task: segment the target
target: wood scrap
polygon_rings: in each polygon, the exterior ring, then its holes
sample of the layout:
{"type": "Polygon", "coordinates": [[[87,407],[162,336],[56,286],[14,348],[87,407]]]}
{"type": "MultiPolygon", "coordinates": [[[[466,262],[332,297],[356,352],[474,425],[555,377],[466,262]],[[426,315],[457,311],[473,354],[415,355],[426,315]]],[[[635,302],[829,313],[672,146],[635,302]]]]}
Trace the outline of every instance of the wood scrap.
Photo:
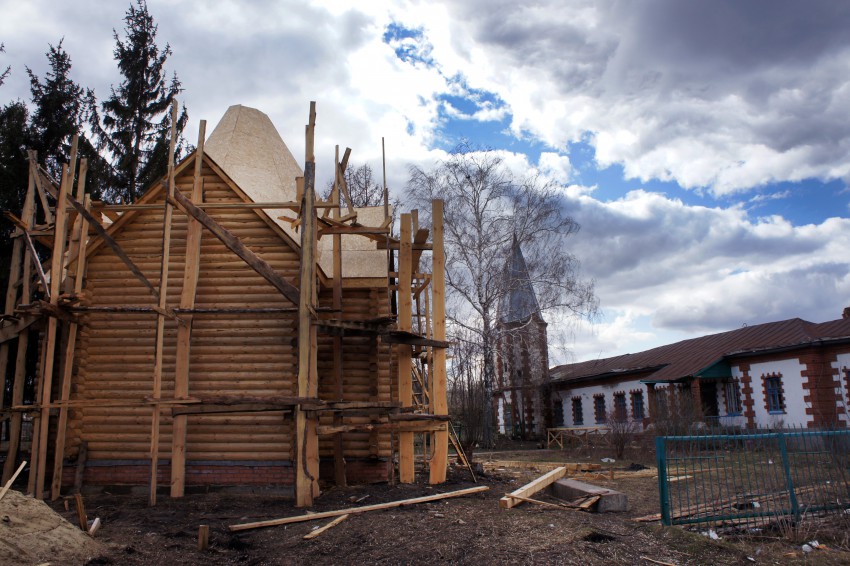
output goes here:
{"type": "Polygon", "coordinates": [[[198,550],[203,551],[207,550],[208,546],[209,538],[209,525],[199,525],[198,536],[198,550]]]}
{"type": "Polygon", "coordinates": [[[99,529],[102,523],[100,518],[96,517],[87,531],[89,535],[93,537],[95,534],[99,529]]]}
{"type": "Polygon", "coordinates": [[[514,491],[510,494],[500,499],[499,506],[504,509],[509,509],[522,502],[512,496],[528,497],[540,491],[566,475],[567,467],[560,467],[555,469],[514,491]]]}
{"type": "Polygon", "coordinates": [[[78,493],[74,495],[79,526],[81,530],[88,533],[88,522],[85,508],[82,495],[78,493]]]}
{"type": "Polygon", "coordinates": [[[585,510],[589,509],[601,499],[601,496],[595,495],[597,496],[592,496],[585,498],[583,502],[577,504],[579,509],[585,510]]]}
{"type": "Polygon", "coordinates": [[[324,526],[318,528],[303,536],[303,539],[308,540],[314,539],[319,536],[326,531],[332,528],[350,517],[350,514],[345,514],[336,518],[324,526]]]}
{"type": "Polygon", "coordinates": [[[675,564],[666,562],[658,561],[644,556],[639,557],[643,560],[656,564],[663,566],[678,566],[675,564]]]}
{"type": "Polygon", "coordinates": [[[323,512],[271,520],[234,525],[227,527],[231,532],[235,532],[271,526],[281,525],[339,516],[346,514],[357,514],[372,511],[428,502],[457,497],[489,490],[489,486],[479,486],[450,492],[392,502],[340,510],[323,512]]]}
{"type": "Polygon", "coordinates": [[[571,506],[562,503],[558,504],[547,502],[531,498],[511,494],[507,494],[504,496],[524,502],[532,503],[546,507],[562,509],[567,508],[571,508],[571,506]]]}
{"type": "Polygon", "coordinates": [[[4,498],[3,497],[17,478],[27,464],[25,459],[20,465],[17,470],[12,476],[6,483],[3,488],[0,492],[0,499],[4,498]]]}

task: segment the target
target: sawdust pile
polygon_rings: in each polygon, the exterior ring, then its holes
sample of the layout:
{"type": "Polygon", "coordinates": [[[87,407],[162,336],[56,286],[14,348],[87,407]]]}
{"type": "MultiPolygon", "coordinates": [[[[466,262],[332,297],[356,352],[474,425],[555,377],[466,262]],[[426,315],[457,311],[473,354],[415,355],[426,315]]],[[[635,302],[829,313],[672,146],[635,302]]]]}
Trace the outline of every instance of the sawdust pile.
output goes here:
{"type": "Polygon", "coordinates": [[[47,562],[53,564],[80,564],[100,554],[103,549],[102,545],[74,526],[69,523],[42,501],[27,497],[18,492],[9,490],[0,502],[0,565],[23,564],[41,564],[47,562]]]}

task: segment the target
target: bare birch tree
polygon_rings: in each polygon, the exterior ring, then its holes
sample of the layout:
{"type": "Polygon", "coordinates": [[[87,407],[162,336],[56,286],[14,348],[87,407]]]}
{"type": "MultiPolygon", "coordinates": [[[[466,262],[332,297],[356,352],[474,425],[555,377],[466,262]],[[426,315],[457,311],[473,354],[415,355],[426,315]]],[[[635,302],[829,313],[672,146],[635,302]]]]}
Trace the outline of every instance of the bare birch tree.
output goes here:
{"type": "Polygon", "coordinates": [[[579,262],[567,249],[567,238],[578,231],[579,225],[566,214],[558,185],[533,175],[520,178],[514,175],[495,150],[475,150],[464,144],[429,171],[411,166],[406,198],[423,213],[430,210],[430,200],[437,198],[445,200],[446,279],[449,293],[447,310],[450,323],[475,337],[482,359],[480,379],[484,389],[488,409],[483,411],[484,423],[482,440],[486,446],[492,444],[493,414],[490,409],[495,377],[495,347],[498,341],[497,309],[501,299],[511,291],[503,270],[515,236],[522,247],[541,312],[559,312],[581,317],[593,317],[597,308],[593,282],[579,278],[579,262]]]}

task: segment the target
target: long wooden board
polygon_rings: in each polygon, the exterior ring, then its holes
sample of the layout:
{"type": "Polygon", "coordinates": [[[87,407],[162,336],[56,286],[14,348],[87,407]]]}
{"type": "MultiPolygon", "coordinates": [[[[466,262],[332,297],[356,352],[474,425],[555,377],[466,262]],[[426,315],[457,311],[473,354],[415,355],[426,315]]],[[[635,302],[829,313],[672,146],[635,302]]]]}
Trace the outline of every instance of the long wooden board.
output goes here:
{"type": "Polygon", "coordinates": [[[332,511],[314,513],[292,517],[234,525],[228,527],[231,532],[235,532],[265,527],[274,526],[321,519],[349,514],[358,514],[372,511],[392,508],[463,496],[474,493],[478,493],[489,490],[489,486],[477,486],[456,491],[385,503],[332,511]]]}

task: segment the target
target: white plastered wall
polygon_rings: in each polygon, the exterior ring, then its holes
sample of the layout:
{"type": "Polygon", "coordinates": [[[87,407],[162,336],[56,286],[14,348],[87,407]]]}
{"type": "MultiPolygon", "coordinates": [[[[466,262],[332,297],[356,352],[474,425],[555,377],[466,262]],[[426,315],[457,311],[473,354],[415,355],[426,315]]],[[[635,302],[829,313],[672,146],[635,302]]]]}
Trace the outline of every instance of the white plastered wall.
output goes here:
{"type": "MultiPolygon", "coordinates": [[[[756,426],[777,426],[781,424],[797,426],[805,426],[812,421],[812,416],[806,414],[807,403],[803,400],[807,393],[803,387],[801,372],[807,368],[796,358],[751,364],[749,373],[752,383],[755,420],[756,426]],[[762,376],[773,373],[781,373],[785,406],[785,412],[781,414],[771,414],[767,412],[765,398],[766,394],[762,376]]],[[[733,376],[739,379],[742,374],[737,366],[733,366],[733,376]]]]}
{"type": "Polygon", "coordinates": [[[601,385],[596,384],[583,386],[576,386],[571,389],[557,392],[563,403],[564,421],[564,427],[583,426],[597,426],[594,409],[594,396],[601,394],[605,397],[606,414],[614,409],[614,394],[623,391],[626,395],[626,401],[629,418],[632,418],[631,398],[630,394],[634,389],[643,392],[644,414],[649,417],[649,409],[647,387],[638,380],[625,380],[601,385]],[[572,408],[572,399],[580,396],[582,401],[583,424],[576,424],[573,419],[572,408]]]}

